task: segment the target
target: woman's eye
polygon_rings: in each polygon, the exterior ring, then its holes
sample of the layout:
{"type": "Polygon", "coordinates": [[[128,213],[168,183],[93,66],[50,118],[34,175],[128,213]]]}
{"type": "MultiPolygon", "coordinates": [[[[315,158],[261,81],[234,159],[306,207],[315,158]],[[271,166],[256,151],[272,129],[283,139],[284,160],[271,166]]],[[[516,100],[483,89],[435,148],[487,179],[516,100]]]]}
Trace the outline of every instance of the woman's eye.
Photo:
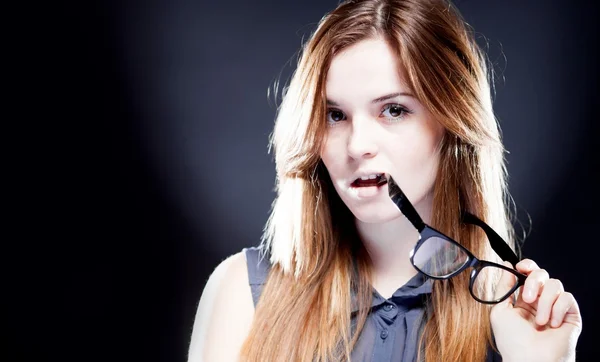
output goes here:
{"type": "Polygon", "coordinates": [[[383,115],[388,118],[395,119],[403,118],[405,115],[411,113],[408,109],[400,105],[396,104],[388,104],[390,105],[386,105],[382,111],[382,115],[383,115]]]}
{"type": "Polygon", "coordinates": [[[341,121],[345,119],[345,117],[344,113],[338,110],[329,110],[327,114],[327,119],[328,123],[335,123],[341,121]]]}

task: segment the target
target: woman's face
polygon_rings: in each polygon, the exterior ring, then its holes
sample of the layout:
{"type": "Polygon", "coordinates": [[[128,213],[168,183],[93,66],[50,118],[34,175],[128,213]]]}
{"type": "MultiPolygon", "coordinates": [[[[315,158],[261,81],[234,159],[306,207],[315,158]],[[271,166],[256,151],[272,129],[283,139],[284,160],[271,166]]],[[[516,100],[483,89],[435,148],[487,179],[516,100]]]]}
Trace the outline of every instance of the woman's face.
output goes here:
{"type": "Polygon", "coordinates": [[[402,76],[404,72],[392,50],[383,39],[368,39],[360,42],[348,48],[334,57],[327,76],[326,85],[328,130],[321,156],[338,194],[357,219],[363,222],[372,223],[386,222],[401,215],[389,200],[387,185],[377,186],[378,178],[370,181],[356,181],[374,175],[391,174],[417,210],[432,191],[439,162],[438,147],[444,132],[443,128],[411,93],[402,76]]]}

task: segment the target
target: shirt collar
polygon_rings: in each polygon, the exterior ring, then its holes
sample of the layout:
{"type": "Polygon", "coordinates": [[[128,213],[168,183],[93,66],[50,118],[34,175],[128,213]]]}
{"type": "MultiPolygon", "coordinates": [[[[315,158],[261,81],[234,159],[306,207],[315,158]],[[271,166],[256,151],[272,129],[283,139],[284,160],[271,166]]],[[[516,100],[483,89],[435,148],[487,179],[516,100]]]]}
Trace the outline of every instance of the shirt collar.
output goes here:
{"type": "MultiPolygon", "coordinates": [[[[407,283],[396,290],[390,299],[398,304],[402,304],[402,302],[410,300],[414,302],[415,299],[422,299],[426,296],[431,293],[433,283],[433,279],[427,278],[423,273],[418,273],[407,282],[407,283]]],[[[371,305],[371,309],[383,304],[386,300],[373,288],[373,296],[371,305]]],[[[355,291],[353,290],[351,295],[352,313],[358,312],[358,304],[355,291]]]]}

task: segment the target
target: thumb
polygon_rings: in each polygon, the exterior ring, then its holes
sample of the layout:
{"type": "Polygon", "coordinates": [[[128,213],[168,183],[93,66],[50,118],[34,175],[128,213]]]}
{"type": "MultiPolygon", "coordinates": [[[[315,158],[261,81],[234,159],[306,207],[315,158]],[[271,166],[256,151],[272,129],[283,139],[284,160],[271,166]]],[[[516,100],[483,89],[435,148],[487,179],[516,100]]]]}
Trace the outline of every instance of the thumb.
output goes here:
{"type": "MultiPolygon", "coordinates": [[[[517,279],[515,275],[505,270],[502,270],[499,282],[497,284],[496,288],[494,292],[494,299],[498,299],[502,297],[508,293],[515,285],[517,283],[517,279]]],[[[511,306],[515,303],[511,295],[498,304],[502,304],[506,306],[511,305],[511,306]]],[[[504,260],[503,265],[509,268],[513,268],[512,264],[504,260]]]]}

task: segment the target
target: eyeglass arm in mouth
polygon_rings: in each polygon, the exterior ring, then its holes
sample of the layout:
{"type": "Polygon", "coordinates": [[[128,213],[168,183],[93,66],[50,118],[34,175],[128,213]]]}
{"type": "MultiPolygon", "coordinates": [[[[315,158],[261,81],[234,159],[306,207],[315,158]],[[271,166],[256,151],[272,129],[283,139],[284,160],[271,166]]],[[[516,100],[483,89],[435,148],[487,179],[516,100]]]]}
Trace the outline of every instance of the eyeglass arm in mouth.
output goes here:
{"type": "Polygon", "coordinates": [[[414,207],[392,177],[390,174],[388,177],[388,190],[389,196],[399,209],[402,213],[413,225],[420,233],[423,231],[426,225],[425,224],[418,213],[414,207]]]}

